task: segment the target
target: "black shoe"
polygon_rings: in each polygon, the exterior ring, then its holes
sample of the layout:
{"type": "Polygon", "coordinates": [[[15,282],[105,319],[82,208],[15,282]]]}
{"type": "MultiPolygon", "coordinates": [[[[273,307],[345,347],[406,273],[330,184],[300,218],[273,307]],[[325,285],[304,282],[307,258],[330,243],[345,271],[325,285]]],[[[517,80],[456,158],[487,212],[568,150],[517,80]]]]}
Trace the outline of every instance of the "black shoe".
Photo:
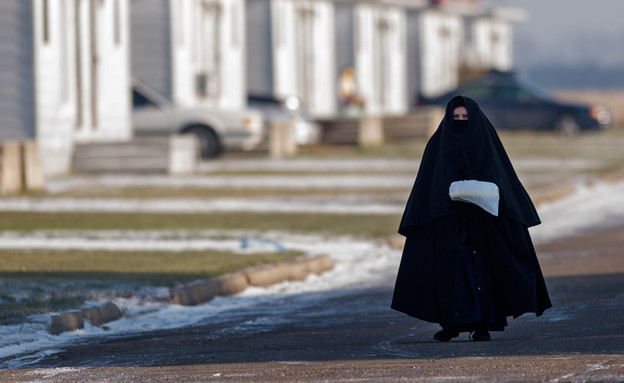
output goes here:
{"type": "Polygon", "coordinates": [[[434,334],[433,339],[439,341],[444,342],[448,342],[452,339],[458,336],[459,336],[459,332],[455,330],[448,329],[444,329],[434,334]]]}
{"type": "Polygon", "coordinates": [[[470,339],[473,341],[487,341],[491,340],[490,333],[486,330],[474,330],[470,335],[470,339]]]}

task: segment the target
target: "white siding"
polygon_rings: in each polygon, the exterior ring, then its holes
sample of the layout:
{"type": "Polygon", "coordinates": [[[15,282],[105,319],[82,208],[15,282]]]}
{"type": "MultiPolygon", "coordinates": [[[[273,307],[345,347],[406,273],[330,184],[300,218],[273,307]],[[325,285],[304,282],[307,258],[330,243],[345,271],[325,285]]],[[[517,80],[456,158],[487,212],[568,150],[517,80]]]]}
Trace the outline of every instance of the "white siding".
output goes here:
{"type": "Polygon", "coordinates": [[[95,124],[85,124],[76,134],[76,139],[82,141],[90,141],[128,140],[131,136],[132,132],[130,120],[131,114],[129,59],[129,18],[128,2],[123,0],[104,0],[97,6],[95,22],[97,53],[96,82],[95,86],[96,92],[95,100],[96,117],[95,124]]]}
{"type": "Polygon", "coordinates": [[[336,114],[336,91],[337,87],[335,75],[334,14],[333,3],[326,1],[272,0],[272,11],[273,57],[275,63],[273,67],[274,87],[276,96],[283,97],[294,95],[301,97],[306,104],[311,115],[318,117],[330,116],[336,114]]]}
{"type": "Polygon", "coordinates": [[[355,66],[356,76],[361,97],[363,98],[365,110],[368,114],[372,115],[381,113],[380,107],[377,101],[377,91],[374,62],[375,58],[375,54],[373,45],[374,31],[372,27],[374,23],[374,7],[366,6],[356,8],[356,16],[355,21],[356,31],[355,66]]]}
{"type": "Polygon", "coordinates": [[[203,104],[226,109],[237,109],[246,106],[245,55],[245,0],[214,0],[210,1],[188,0],[171,0],[173,91],[173,101],[178,104],[188,106],[203,104]],[[203,95],[198,90],[198,83],[203,78],[206,84],[203,95]]]}
{"type": "Polygon", "coordinates": [[[459,15],[447,14],[434,10],[428,10],[420,13],[420,44],[421,66],[420,81],[422,94],[427,97],[434,97],[458,86],[461,46],[463,39],[462,27],[463,23],[459,15]]]}
{"type": "Polygon", "coordinates": [[[37,138],[45,173],[50,175],[67,173],[70,169],[74,141],[86,142],[128,139],[131,135],[129,87],[128,2],[123,0],[105,0],[94,2],[87,0],[59,0],[53,1],[33,0],[34,8],[36,109],[37,113],[37,138]],[[91,8],[93,4],[95,24],[91,24],[91,8]],[[44,20],[44,6],[47,2],[47,20],[44,20]],[[95,50],[95,66],[92,59],[92,46],[95,50]],[[92,36],[97,37],[94,46],[91,40],[92,36]]]}
{"type": "Polygon", "coordinates": [[[172,101],[178,105],[187,106],[191,106],[196,103],[195,88],[195,70],[194,65],[195,55],[193,50],[194,44],[193,12],[194,10],[195,0],[170,0],[171,18],[171,26],[172,78],[172,101]]]}
{"type": "Polygon", "coordinates": [[[370,115],[389,114],[401,114],[407,112],[407,86],[406,23],[406,17],[403,9],[391,7],[382,7],[370,5],[361,5],[356,8],[356,73],[361,93],[364,99],[366,113],[370,115]]]}
{"type": "Polygon", "coordinates": [[[471,64],[479,68],[505,70],[510,70],[512,67],[512,52],[511,29],[510,22],[503,20],[486,17],[475,19],[472,24],[472,32],[473,36],[472,47],[472,60],[471,64]]]}
{"type": "Polygon", "coordinates": [[[335,75],[334,63],[335,63],[334,55],[335,49],[334,40],[334,12],[333,5],[328,2],[317,2],[314,9],[316,13],[313,32],[314,39],[310,48],[314,54],[313,77],[313,84],[315,85],[310,95],[310,103],[309,107],[312,114],[318,117],[335,115],[337,106],[336,101],[337,83],[335,75]]]}
{"type": "Polygon", "coordinates": [[[245,0],[223,0],[222,4],[223,14],[223,22],[221,26],[222,31],[220,44],[221,48],[222,60],[220,61],[221,69],[222,86],[219,101],[219,107],[229,109],[240,109],[246,105],[246,84],[245,77],[246,71],[245,66],[246,62],[245,51],[246,45],[245,41],[246,37],[245,28],[245,0]]]}
{"type": "Polygon", "coordinates": [[[405,13],[402,9],[394,8],[388,10],[386,15],[389,26],[388,42],[388,82],[384,90],[386,92],[384,110],[384,114],[401,114],[406,113],[408,109],[407,92],[407,70],[406,66],[407,60],[406,33],[406,17],[405,13]]]}
{"type": "Polygon", "coordinates": [[[73,43],[74,28],[73,23],[61,23],[65,20],[70,20],[73,16],[73,8],[68,0],[59,0],[55,2],[48,2],[47,21],[44,22],[44,5],[42,0],[33,0],[35,47],[35,86],[37,117],[36,121],[37,131],[37,140],[45,174],[51,175],[67,173],[70,168],[70,162],[73,145],[73,134],[76,126],[75,87],[75,79],[71,74],[75,73],[75,67],[72,52],[69,48],[73,43]],[[43,28],[47,24],[47,33],[43,28]]]}
{"type": "Polygon", "coordinates": [[[272,0],[272,18],[273,54],[274,58],[273,75],[275,83],[275,92],[277,96],[286,96],[293,95],[304,96],[298,92],[297,83],[297,72],[295,56],[296,48],[295,31],[295,7],[292,1],[286,0],[272,0]]]}

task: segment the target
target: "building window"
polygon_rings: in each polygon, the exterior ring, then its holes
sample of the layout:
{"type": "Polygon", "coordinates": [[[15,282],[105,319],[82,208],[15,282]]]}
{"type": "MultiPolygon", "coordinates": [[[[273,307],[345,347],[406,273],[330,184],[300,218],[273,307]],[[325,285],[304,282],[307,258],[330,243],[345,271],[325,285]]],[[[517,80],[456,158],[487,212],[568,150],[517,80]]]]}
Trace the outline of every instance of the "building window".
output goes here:
{"type": "Polygon", "coordinates": [[[42,24],[43,41],[44,43],[48,43],[50,38],[49,33],[49,1],[47,0],[43,0],[42,9],[42,20],[43,26],[42,24]]]}

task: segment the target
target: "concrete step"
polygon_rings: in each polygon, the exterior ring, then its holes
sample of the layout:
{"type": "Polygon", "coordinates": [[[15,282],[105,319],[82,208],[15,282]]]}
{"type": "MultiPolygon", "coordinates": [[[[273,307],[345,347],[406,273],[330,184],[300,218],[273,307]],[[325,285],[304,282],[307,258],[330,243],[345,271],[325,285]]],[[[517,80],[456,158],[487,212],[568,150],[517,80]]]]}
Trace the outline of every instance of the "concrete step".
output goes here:
{"type": "MultiPolygon", "coordinates": [[[[83,143],[75,145],[72,166],[72,172],[77,173],[171,173],[173,152],[179,145],[173,144],[174,140],[179,140],[181,136],[151,136],[149,137],[135,137],[128,141],[122,142],[83,143]]],[[[195,154],[189,153],[190,157],[195,154]]]]}
{"type": "MultiPolygon", "coordinates": [[[[392,116],[380,116],[380,123],[378,127],[382,131],[378,132],[385,141],[390,141],[414,138],[430,137],[437,128],[444,115],[444,109],[432,106],[425,106],[412,110],[408,115],[392,116]]],[[[366,128],[365,120],[371,118],[365,116],[360,118],[343,118],[319,120],[323,130],[322,142],[329,144],[356,144],[360,143],[361,135],[361,129],[366,128]]]]}

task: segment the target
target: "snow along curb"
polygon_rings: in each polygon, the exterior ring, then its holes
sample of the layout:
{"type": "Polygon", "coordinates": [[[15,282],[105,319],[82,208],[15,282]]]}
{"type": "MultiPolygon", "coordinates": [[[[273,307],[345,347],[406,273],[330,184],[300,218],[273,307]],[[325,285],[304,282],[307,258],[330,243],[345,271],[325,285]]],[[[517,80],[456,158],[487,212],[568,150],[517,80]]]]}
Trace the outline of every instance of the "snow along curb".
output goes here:
{"type": "Polygon", "coordinates": [[[313,257],[303,256],[290,261],[248,269],[241,272],[192,283],[171,289],[171,298],[174,303],[182,305],[195,305],[207,302],[217,296],[231,295],[242,292],[249,286],[265,287],[270,285],[287,281],[297,281],[305,279],[311,273],[320,274],[333,268],[335,263],[327,254],[313,257]]]}
{"type": "MultiPolygon", "coordinates": [[[[319,274],[331,270],[334,266],[333,260],[327,255],[320,255],[315,257],[303,256],[290,261],[256,267],[239,272],[175,287],[170,290],[172,303],[183,305],[195,305],[207,302],[217,296],[225,296],[240,293],[250,286],[264,287],[286,281],[304,280],[310,273],[319,274]]],[[[100,326],[104,324],[122,318],[122,313],[118,306],[111,302],[107,302],[103,305],[83,308],[79,311],[71,311],[51,314],[50,321],[46,329],[50,334],[55,335],[84,328],[84,319],[90,322],[95,326],[100,326]]]]}

